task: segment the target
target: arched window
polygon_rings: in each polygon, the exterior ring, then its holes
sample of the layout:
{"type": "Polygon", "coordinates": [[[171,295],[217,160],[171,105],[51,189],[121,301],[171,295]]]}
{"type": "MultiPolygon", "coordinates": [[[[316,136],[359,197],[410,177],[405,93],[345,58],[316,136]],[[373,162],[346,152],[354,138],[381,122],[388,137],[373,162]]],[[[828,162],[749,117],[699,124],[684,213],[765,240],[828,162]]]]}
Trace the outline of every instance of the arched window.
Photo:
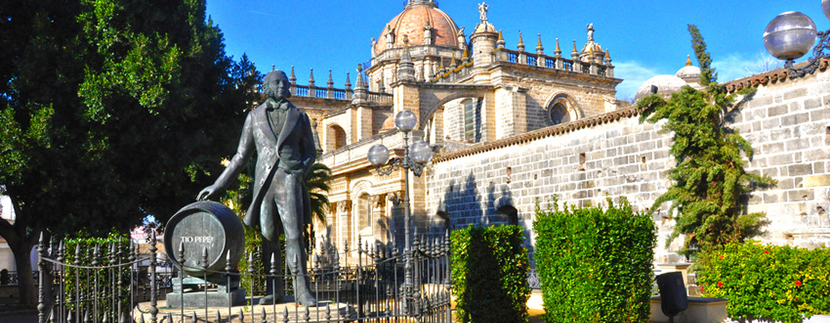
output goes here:
{"type": "Polygon", "coordinates": [[[578,119],[578,109],[572,99],[566,95],[557,95],[547,108],[548,125],[557,125],[578,119]]]}
{"type": "Polygon", "coordinates": [[[565,105],[561,102],[552,105],[554,106],[549,110],[549,118],[551,125],[555,125],[563,123],[570,121],[570,117],[567,109],[565,105]]]}
{"type": "Polygon", "coordinates": [[[343,128],[338,125],[331,125],[328,129],[326,141],[326,151],[330,152],[338,149],[343,147],[347,145],[347,141],[346,134],[343,128]]]}

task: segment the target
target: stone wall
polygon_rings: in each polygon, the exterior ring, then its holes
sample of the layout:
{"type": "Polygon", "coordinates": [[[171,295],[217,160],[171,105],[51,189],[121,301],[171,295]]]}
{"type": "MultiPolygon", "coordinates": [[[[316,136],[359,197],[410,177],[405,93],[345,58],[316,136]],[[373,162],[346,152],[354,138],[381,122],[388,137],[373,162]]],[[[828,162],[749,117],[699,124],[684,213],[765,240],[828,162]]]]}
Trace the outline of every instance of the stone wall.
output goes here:
{"type": "MultiPolygon", "coordinates": [[[[560,202],[582,206],[601,203],[608,197],[615,199],[625,196],[638,211],[649,207],[669,184],[664,172],[676,164],[668,151],[672,141],[671,134],[660,133],[661,126],[638,122],[639,114],[635,109],[625,109],[536,131],[446,155],[436,159],[427,179],[427,215],[447,211],[456,227],[471,224],[488,224],[507,221],[495,211],[503,205],[512,205],[518,210],[520,223],[530,231],[537,202],[544,206],[553,195],[558,195],[560,202]]],[[[754,192],[749,202],[749,212],[764,211],[771,223],[762,239],[769,242],[807,247],[823,245],[830,241],[830,222],[826,213],[830,207],[830,166],[827,162],[830,154],[830,71],[802,79],[781,81],[760,86],[756,94],[737,113],[733,124],[755,148],[755,156],[748,169],[752,172],[770,175],[778,181],[777,187],[754,192]]],[[[666,204],[653,216],[660,233],[656,253],[656,262],[672,262],[681,238],[666,249],[664,241],[673,224],[666,212],[666,204]]]]}

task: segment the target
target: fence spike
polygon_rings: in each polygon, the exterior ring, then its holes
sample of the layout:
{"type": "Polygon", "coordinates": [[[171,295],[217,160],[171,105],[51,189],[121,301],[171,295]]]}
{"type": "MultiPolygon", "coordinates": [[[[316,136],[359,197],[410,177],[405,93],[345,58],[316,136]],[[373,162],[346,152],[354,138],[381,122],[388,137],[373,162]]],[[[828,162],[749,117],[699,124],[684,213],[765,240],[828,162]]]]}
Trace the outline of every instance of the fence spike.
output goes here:
{"type": "Polygon", "coordinates": [[[221,314],[217,308],[216,313],[216,323],[220,323],[222,319],[221,318],[221,314]]]}
{"type": "Polygon", "coordinates": [[[240,307],[239,311],[239,315],[238,315],[240,319],[240,323],[244,323],[244,316],[245,318],[243,310],[240,307]]]}
{"type": "Polygon", "coordinates": [[[172,313],[167,313],[167,323],[171,323],[173,322],[173,318],[172,313]]]}
{"type": "Polygon", "coordinates": [[[191,319],[193,320],[190,322],[194,323],[198,323],[198,318],[196,313],[195,310],[192,314],[191,319]]]}
{"type": "Polygon", "coordinates": [[[127,313],[124,311],[122,311],[120,316],[119,323],[128,323],[127,320],[127,313]]]}
{"type": "Polygon", "coordinates": [[[326,321],[329,321],[331,318],[331,311],[329,303],[328,305],[327,303],[325,313],[325,317],[326,321]]]}
{"type": "Polygon", "coordinates": [[[311,321],[310,320],[310,314],[309,307],[307,306],[305,306],[304,313],[304,315],[303,319],[307,322],[311,321]]]}
{"type": "Polygon", "coordinates": [[[289,319],[288,307],[287,306],[282,309],[284,309],[283,313],[283,317],[282,321],[285,323],[286,323],[290,320],[289,319]]]}
{"type": "Polygon", "coordinates": [[[261,310],[261,323],[268,323],[267,321],[267,317],[266,312],[264,306],[261,310]]]}
{"type": "Polygon", "coordinates": [[[102,313],[104,314],[103,316],[102,323],[109,323],[109,318],[106,312],[102,313]]]}
{"type": "Polygon", "coordinates": [[[66,323],[74,323],[74,314],[72,310],[70,309],[68,312],[67,316],[66,323]]]}

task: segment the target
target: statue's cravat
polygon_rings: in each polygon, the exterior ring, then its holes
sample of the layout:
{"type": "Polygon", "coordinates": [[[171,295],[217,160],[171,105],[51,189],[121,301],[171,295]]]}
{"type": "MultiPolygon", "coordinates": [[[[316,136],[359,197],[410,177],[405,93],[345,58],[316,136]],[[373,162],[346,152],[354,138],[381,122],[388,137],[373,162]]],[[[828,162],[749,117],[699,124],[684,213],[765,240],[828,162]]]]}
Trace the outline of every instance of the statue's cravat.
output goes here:
{"type": "Polygon", "coordinates": [[[284,122],[285,117],[285,113],[288,108],[288,104],[284,102],[280,102],[268,106],[268,110],[269,120],[271,122],[271,126],[276,136],[278,137],[282,129],[284,122]]]}

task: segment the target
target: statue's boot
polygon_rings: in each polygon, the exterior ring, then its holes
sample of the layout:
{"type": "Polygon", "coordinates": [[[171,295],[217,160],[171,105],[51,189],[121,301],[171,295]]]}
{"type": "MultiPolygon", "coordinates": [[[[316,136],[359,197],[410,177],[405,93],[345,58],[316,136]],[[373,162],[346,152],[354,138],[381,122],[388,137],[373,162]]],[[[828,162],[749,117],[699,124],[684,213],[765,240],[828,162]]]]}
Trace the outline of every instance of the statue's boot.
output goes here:
{"type": "Polygon", "coordinates": [[[305,274],[300,276],[296,276],[294,280],[294,291],[295,289],[296,302],[300,305],[307,307],[316,307],[318,304],[317,300],[311,292],[305,274]]]}
{"type": "Polygon", "coordinates": [[[274,279],[270,278],[266,280],[266,296],[265,296],[259,300],[259,305],[268,305],[282,302],[284,297],[285,292],[281,278],[276,279],[276,288],[274,286],[274,279]],[[277,292],[274,292],[275,288],[277,292]]]}

